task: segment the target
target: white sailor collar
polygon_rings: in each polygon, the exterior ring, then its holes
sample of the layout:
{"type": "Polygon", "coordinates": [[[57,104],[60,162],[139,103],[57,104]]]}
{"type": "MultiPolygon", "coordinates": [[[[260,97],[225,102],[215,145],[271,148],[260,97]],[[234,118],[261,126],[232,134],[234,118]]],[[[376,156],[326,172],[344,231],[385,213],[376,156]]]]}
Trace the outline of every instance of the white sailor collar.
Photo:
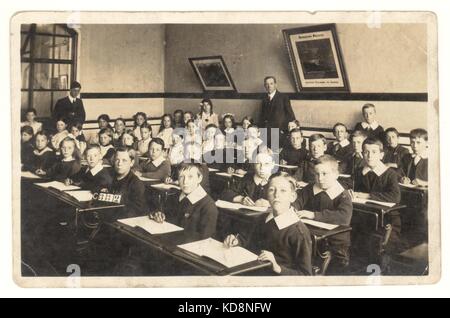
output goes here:
{"type": "Polygon", "coordinates": [[[179,202],[180,202],[185,198],[186,198],[192,203],[190,204],[194,204],[196,203],[202,199],[207,195],[206,191],[204,190],[202,186],[198,186],[195,190],[188,195],[187,196],[183,193],[181,194],[179,198],[179,202]]]}
{"type": "Polygon", "coordinates": [[[268,182],[268,181],[262,178],[255,174],[253,177],[253,180],[257,186],[258,185],[265,186],[268,182]]]}
{"type": "Polygon", "coordinates": [[[53,151],[52,149],[47,146],[42,150],[40,151],[37,149],[36,148],[33,152],[35,155],[40,156],[47,152],[52,151],[53,151]]]}
{"type": "Polygon", "coordinates": [[[91,169],[92,168],[87,168],[89,169],[85,172],[92,172],[90,173],[94,176],[98,173],[103,169],[103,165],[102,162],[99,162],[95,167],[91,169]]]}
{"type": "Polygon", "coordinates": [[[365,175],[370,171],[373,171],[377,176],[381,176],[388,168],[384,163],[381,162],[374,168],[373,169],[367,166],[365,166],[362,170],[362,174],[365,175]]]}
{"type": "Polygon", "coordinates": [[[274,219],[275,222],[279,230],[281,230],[288,227],[293,224],[297,223],[300,220],[293,208],[292,208],[282,214],[281,214],[276,217],[274,217],[273,212],[272,210],[266,218],[265,223],[267,223],[271,220],[274,219]]]}
{"type": "Polygon", "coordinates": [[[110,149],[110,148],[114,148],[113,145],[109,144],[110,145],[104,146],[100,145],[101,149],[106,150],[106,151],[110,149]]]}
{"type": "Polygon", "coordinates": [[[372,122],[372,124],[368,124],[367,122],[361,122],[361,126],[365,129],[372,128],[372,130],[378,129],[379,125],[377,121],[373,121],[375,122],[372,122]]]}
{"type": "Polygon", "coordinates": [[[159,167],[165,160],[165,158],[161,155],[160,157],[150,162],[156,167],[159,167]]]}
{"type": "Polygon", "coordinates": [[[333,145],[335,145],[339,144],[342,148],[347,146],[351,144],[350,143],[348,139],[344,139],[344,140],[340,142],[336,141],[333,142],[333,145]]]}
{"type": "Polygon", "coordinates": [[[342,186],[337,180],[334,185],[332,185],[329,189],[325,190],[321,189],[318,185],[314,184],[313,188],[313,192],[314,196],[322,192],[324,192],[328,195],[331,200],[333,200],[338,196],[345,190],[342,186]]]}

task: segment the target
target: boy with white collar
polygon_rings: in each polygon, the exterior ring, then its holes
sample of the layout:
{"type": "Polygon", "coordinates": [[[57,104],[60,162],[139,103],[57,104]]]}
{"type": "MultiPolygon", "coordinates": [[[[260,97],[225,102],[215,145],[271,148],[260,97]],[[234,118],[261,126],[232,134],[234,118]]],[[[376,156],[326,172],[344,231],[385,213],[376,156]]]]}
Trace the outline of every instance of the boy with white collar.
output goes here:
{"type": "Polygon", "coordinates": [[[49,146],[48,148],[49,141],[48,137],[45,132],[39,130],[35,137],[35,149],[31,152],[31,157],[28,163],[23,165],[23,170],[32,172],[37,173],[44,172],[51,168],[56,160],[56,156],[53,150],[49,146]]]}
{"type": "Polygon", "coordinates": [[[423,129],[418,128],[411,131],[410,134],[411,147],[414,154],[409,154],[404,157],[401,164],[404,176],[401,178],[401,182],[407,184],[419,185],[426,186],[428,183],[428,154],[427,156],[428,138],[427,131],[423,129]]]}
{"type": "Polygon", "coordinates": [[[366,103],[362,108],[362,113],[364,120],[363,122],[360,122],[355,126],[354,131],[361,130],[366,132],[370,138],[374,138],[380,140],[385,140],[385,136],[383,127],[379,125],[376,119],[376,110],[374,105],[370,103],[366,103]]]}
{"type": "MultiPolygon", "coordinates": [[[[350,193],[342,187],[338,180],[339,172],[337,159],[329,155],[324,155],[316,160],[314,169],[316,182],[314,184],[310,184],[301,190],[296,201],[296,208],[302,211],[297,214],[302,218],[313,219],[322,222],[340,225],[350,225],[353,207],[350,193]]],[[[330,270],[332,271],[334,267],[341,270],[349,265],[350,232],[346,232],[335,236],[328,241],[332,255],[332,264],[330,264],[330,270]]]]}
{"type": "Polygon", "coordinates": [[[315,176],[314,169],[316,160],[325,154],[326,146],[326,138],[321,134],[314,134],[309,137],[309,156],[303,161],[300,164],[294,175],[294,177],[298,183],[303,182],[311,183],[315,181],[315,176]]]}
{"type": "Polygon", "coordinates": [[[333,128],[333,135],[335,136],[336,140],[328,144],[326,153],[336,158],[337,160],[342,161],[349,157],[352,154],[353,150],[352,146],[348,139],[348,134],[347,127],[342,123],[336,123],[333,128]]]}
{"type": "Polygon", "coordinates": [[[89,191],[95,192],[99,191],[103,189],[107,189],[113,182],[112,171],[111,171],[103,166],[101,151],[99,145],[91,145],[86,152],[86,157],[88,166],[80,170],[76,175],[69,179],[66,179],[66,184],[73,184],[78,185],[84,189],[91,190],[89,191]]]}
{"type": "Polygon", "coordinates": [[[240,203],[249,206],[269,206],[269,202],[267,200],[267,195],[268,181],[274,169],[274,162],[272,156],[266,153],[259,153],[256,157],[256,161],[254,164],[254,172],[248,172],[239,183],[234,183],[229,189],[225,190],[221,196],[222,200],[240,203]]]}
{"type": "Polygon", "coordinates": [[[272,269],[274,273],[282,275],[312,275],[311,260],[312,246],[311,237],[309,231],[306,227],[300,220],[292,206],[297,197],[295,181],[291,177],[280,175],[270,178],[267,194],[269,203],[271,207],[271,211],[267,217],[261,220],[261,224],[256,224],[254,233],[246,240],[243,236],[228,235],[223,243],[228,247],[240,245],[249,246],[250,249],[258,252],[261,251],[258,259],[262,261],[269,261],[272,265],[272,269]]]}
{"type": "MultiPolygon", "coordinates": [[[[203,239],[211,237],[215,235],[218,215],[219,213],[213,199],[206,192],[201,185],[203,177],[202,169],[199,164],[191,163],[184,163],[180,168],[178,177],[181,190],[179,199],[172,212],[168,216],[169,221],[183,227],[185,232],[188,236],[192,235],[199,239],[203,239]]],[[[162,212],[159,211],[151,213],[149,217],[157,222],[161,223],[165,221],[166,215],[162,212]]]]}
{"type": "Polygon", "coordinates": [[[141,176],[147,178],[154,179],[158,179],[162,181],[166,181],[164,180],[171,175],[171,167],[170,163],[164,156],[164,149],[165,145],[163,140],[160,138],[155,138],[150,141],[148,152],[149,159],[139,165],[138,171],[135,171],[135,174],[139,177],[141,176]]]}

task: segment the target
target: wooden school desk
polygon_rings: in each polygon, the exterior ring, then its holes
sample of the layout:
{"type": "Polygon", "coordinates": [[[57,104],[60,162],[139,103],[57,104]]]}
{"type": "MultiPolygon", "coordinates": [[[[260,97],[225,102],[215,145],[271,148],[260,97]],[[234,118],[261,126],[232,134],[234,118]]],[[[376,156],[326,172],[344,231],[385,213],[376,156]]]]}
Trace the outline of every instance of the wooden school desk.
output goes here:
{"type": "Polygon", "coordinates": [[[236,275],[253,272],[267,268],[272,265],[268,262],[255,261],[229,268],[211,259],[199,256],[176,246],[178,245],[196,241],[200,238],[186,235],[184,231],[153,235],[138,227],[132,227],[117,221],[112,223],[102,225],[114,230],[120,235],[122,235],[138,244],[155,252],[158,259],[158,265],[170,270],[170,275],[180,275],[180,270],[185,275],[212,275],[221,276],[236,275]]]}
{"type": "MultiPolygon", "coordinates": [[[[217,228],[218,236],[223,240],[228,234],[247,233],[249,237],[255,226],[262,218],[266,218],[267,213],[243,209],[235,210],[219,208],[219,216],[217,228]]],[[[315,275],[324,275],[331,260],[331,254],[327,247],[326,241],[332,237],[339,234],[351,231],[352,227],[340,225],[337,228],[330,230],[319,228],[305,223],[310,232],[312,240],[312,253],[313,257],[317,257],[321,260],[320,265],[313,268],[315,275]]]]}

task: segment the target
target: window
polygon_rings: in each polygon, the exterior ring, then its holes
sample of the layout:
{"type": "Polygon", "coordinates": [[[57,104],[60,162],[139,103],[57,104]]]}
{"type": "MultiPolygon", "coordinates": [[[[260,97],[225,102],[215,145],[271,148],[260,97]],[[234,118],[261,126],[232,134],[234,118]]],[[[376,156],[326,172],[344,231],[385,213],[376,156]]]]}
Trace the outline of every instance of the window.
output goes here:
{"type": "Polygon", "coordinates": [[[37,110],[39,117],[50,117],[55,103],[58,99],[66,96],[71,82],[75,79],[76,69],[76,59],[77,37],[76,31],[63,24],[23,24],[21,27],[21,49],[22,109],[33,108],[37,110]]]}

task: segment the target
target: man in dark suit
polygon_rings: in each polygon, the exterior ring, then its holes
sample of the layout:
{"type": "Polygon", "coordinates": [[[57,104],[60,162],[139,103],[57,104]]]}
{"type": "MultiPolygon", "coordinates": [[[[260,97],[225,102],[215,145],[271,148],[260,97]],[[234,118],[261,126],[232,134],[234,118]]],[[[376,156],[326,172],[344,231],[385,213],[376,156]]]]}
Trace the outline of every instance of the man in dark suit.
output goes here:
{"type": "Polygon", "coordinates": [[[63,118],[67,119],[68,126],[69,125],[74,122],[84,123],[86,115],[82,100],[78,97],[80,93],[81,89],[81,85],[76,80],[71,84],[69,96],[63,98],[58,100],[55,105],[52,116],[55,123],[58,119],[63,118]]]}
{"type": "Polygon", "coordinates": [[[288,133],[288,123],[296,119],[292,109],[289,98],[288,96],[279,92],[277,88],[276,78],[272,76],[267,76],[264,80],[264,84],[267,94],[262,103],[262,111],[260,127],[267,128],[267,143],[272,149],[276,147],[276,143],[271,143],[271,128],[279,128],[279,137],[278,146],[283,146],[282,144],[285,140],[288,133]]]}

